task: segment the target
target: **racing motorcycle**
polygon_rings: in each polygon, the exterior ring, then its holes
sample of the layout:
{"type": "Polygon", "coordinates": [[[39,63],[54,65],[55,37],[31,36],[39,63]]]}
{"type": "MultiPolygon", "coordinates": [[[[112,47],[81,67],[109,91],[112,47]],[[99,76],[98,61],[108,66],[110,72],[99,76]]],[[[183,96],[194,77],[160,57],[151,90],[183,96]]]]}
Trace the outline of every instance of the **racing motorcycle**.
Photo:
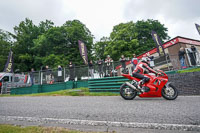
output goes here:
{"type": "Polygon", "coordinates": [[[162,97],[168,100],[174,100],[177,98],[178,94],[178,90],[169,82],[168,83],[168,78],[167,74],[160,70],[156,70],[161,73],[160,75],[148,74],[144,74],[145,76],[150,78],[150,80],[144,84],[143,83],[142,87],[147,87],[144,89],[148,91],[144,92],[142,92],[141,89],[138,89],[138,83],[141,79],[136,78],[131,76],[131,75],[127,74],[123,74],[121,75],[125,77],[132,81],[130,82],[125,82],[125,83],[121,85],[120,90],[120,95],[126,100],[133,100],[137,95],[142,98],[145,97],[162,97]]]}

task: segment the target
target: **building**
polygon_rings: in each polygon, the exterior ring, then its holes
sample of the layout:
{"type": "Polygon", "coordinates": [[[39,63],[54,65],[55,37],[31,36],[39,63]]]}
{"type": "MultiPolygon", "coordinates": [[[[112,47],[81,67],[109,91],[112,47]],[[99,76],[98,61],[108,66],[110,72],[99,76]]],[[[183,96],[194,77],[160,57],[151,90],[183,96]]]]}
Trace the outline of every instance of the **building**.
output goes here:
{"type": "MultiPolygon", "coordinates": [[[[200,51],[200,40],[196,40],[179,36],[176,37],[164,43],[163,46],[164,49],[166,54],[170,56],[168,57],[170,61],[168,65],[173,69],[175,70],[177,69],[181,69],[178,53],[180,48],[181,47],[185,48],[186,52],[187,53],[187,48],[188,49],[191,48],[192,45],[196,47],[198,49],[196,50],[200,51]]],[[[155,57],[156,58],[160,57],[159,56],[158,51],[157,53],[157,48],[154,48],[138,56],[137,58],[140,59],[143,57],[148,55],[148,54],[155,57]]],[[[192,66],[189,55],[187,54],[186,53],[186,66],[192,66]]],[[[200,57],[199,52],[198,52],[197,59],[197,65],[200,65],[200,57]]],[[[130,67],[131,62],[130,61],[126,63],[128,68],[129,67],[130,67]]],[[[161,68],[166,67],[166,63],[163,67],[163,65],[158,66],[157,68],[161,68]]],[[[120,69],[121,67],[122,66],[117,66],[116,69],[120,69]]]]}

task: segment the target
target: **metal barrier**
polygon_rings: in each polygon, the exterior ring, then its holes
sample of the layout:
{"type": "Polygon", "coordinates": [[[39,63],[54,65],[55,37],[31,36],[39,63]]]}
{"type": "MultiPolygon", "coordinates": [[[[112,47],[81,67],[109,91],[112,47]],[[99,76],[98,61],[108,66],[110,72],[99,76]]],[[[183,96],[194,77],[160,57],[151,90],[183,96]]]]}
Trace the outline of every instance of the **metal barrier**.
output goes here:
{"type": "MultiPolygon", "coordinates": [[[[123,69],[120,67],[121,63],[122,62],[116,61],[112,63],[111,63],[109,67],[108,67],[104,62],[102,66],[100,66],[94,61],[93,71],[94,76],[92,76],[90,72],[89,67],[85,65],[83,66],[77,66],[72,69],[67,68],[63,68],[60,72],[56,69],[51,69],[40,71],[36,71],[32,73],[28,72],[29,73],[17,74],[11,74],[10,81],[8,82],[4,82],[1,91],[1,93],[8,93],[10,88],[26,87],[29,86],[34,85],[53,84],[70,81],[84,81],[90,79],[95,79],[109,77],[114,77],[121,76],[121,73],[123,69]],[[27,79],[24,78],[26,77],[27,79]]],[[[153,59],[153,66],[151,66],[155,69],[161,69],[165,71],[175,71],[180,69],[180,63],[179,59],[178,54],[174,55],[168,55],[160,57],[157,57],[153,59]]],[[[188,52],[185,56],[185,60],[186,68],[187,68],[200,65],[200,57],[199,55],[193,56],[197,58],[195,58],[195,66],[194,64],[194,60],[192,61],[188,52]]],[[[130,75],[132,71],[132,65],[129,60],[126,64],[127,71],[130,75]]]]}
{"type": "Polygon", "coordinates": [[[1,90],[1,94],[6,94],[10,93],[10,88],[8,88],[6,83],[2,82],[1,90]]]}
{"type": "Polygon", "coordinates": [[[125,81],[129,81],[129,79],[127,79],[121,76],[117,76],[119,77],[109,77],[98,79],[89,79],[88,82],[88,87],[91,93],[92,92],[119,92],[120,88],[120,87],[125,81]]]}
{"type": "Polygon", "coordinates": [[[29,84],[28,81],[28,74],[23,73],[23,74],[6,73],[5,73],[2,76],[1,82],[0,80],[2,86],[0,86],[1,88],[1,92],[0,92],[1,94],[5,94],[10,93],[11,88],[16,88],[20,87],[31,86],[30,82],[29,84]]]}

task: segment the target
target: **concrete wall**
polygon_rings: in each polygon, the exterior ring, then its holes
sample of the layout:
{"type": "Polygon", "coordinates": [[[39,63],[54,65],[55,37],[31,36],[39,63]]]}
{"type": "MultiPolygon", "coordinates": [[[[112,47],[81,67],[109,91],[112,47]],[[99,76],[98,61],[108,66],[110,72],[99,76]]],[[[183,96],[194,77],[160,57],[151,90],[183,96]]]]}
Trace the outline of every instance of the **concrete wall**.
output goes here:
{"type": "Polygon", "coordinates": [[[191,72],[187,73],[180,73],[172,74],[168,74],[169,80],[169,82],[173,82],[172,83],[179,91],[179,95],[200,95],[200,72],[191,72]]]}

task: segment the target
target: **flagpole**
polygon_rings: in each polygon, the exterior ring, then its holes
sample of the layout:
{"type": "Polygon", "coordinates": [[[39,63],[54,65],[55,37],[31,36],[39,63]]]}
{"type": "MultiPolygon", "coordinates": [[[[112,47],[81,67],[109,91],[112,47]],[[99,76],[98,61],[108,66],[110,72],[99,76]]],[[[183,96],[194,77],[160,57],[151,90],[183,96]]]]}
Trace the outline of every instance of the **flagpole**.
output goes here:
{"type": "Polygon", "coordinates": [[[153,39],[156,44],[157,48],[157,52],[159,53],[159,56],[161,56],[162,51],[164,55],[167,63],[168,71],[169,69],[169,65],[168,61],[167,56],[165,53],[165,51],[162,45],[161,39],[159,37],[156,32],[152,30],[151,34],[153,39]]]}
{"type": "Polygon", "coordinates": [[[168,61],[167,56],[167,54],[165,54],[165,56],[167,64],[168,70],[170,70],[168,61]]]}

